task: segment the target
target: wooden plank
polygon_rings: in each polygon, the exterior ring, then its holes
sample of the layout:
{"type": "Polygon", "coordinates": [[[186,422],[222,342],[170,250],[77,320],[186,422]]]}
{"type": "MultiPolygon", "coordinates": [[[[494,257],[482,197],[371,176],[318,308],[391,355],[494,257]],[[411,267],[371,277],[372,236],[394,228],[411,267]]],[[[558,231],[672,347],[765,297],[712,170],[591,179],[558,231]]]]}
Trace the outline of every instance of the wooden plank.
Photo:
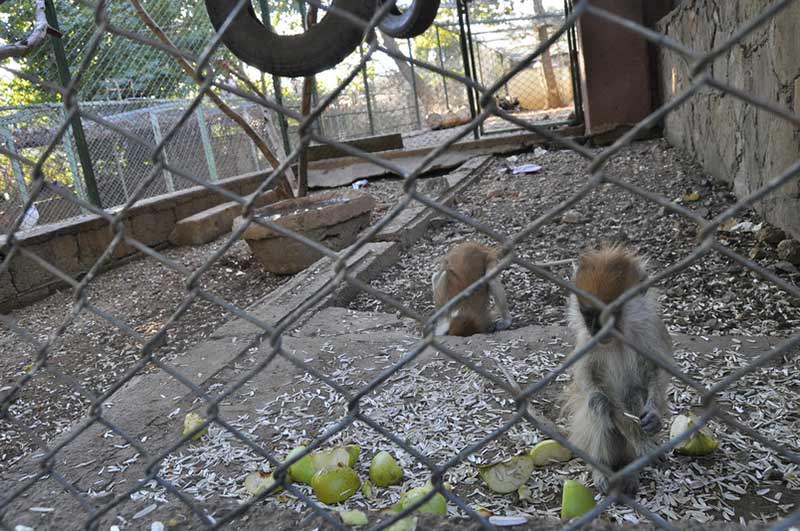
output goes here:
{"type": "MultiPolygon", "coordinates": [[[[351,140],[342,143],[363,151],[371,153],[402,149],[404,147],[402,135],[399,133],[380,135],[351,140]]],[[[346,157],[350,155],[333,146],[322,144],[317,145],[311,145],[308,150],[308,162],[346,157]]]]}

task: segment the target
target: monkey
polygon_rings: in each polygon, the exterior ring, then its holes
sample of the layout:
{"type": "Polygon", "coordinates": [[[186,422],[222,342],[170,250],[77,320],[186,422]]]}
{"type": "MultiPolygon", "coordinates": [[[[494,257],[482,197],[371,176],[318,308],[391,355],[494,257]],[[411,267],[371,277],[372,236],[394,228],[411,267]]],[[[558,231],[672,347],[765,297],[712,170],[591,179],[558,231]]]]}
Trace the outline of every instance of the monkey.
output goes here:
{"type": "MultiPolygon", "coordinates": [[[[465,299],[461,301],[443,318],[437,322],[435,334],[440,335],[468,336],[481,333],[490,333],[507,329],[512,325],[505,290],[498,275],[488,283],[488,288],[484,285],[465,299]],[[489,301],[490,293],[499,312],[499,320],[491,313],[489,301]]],[[[498,259],[498,251],[475,242],[464,242],[453,247],[439,262],[436,270],[432,275],[433,299],[437,310],[466,288],[485,275],[487,271],[496,266],[498,259]]]]}
{"type": "Polygon", "coordinates": [[[495,96],[495,100],[498,107],[503,110],[514,112],[520,111],[520,103],[518,98],[510,95],[504,96],[495,96]]]}
{"type": "MultiPolygon", "coordinates": [[[[572,381],[565,391],[564,409],[570,424],[570,441],[597,462],[616,472],[655,447],[654,436],[662,429],[662,420],[667,411],[666,390],[669,380],[668,372],[609,333],[572,366],[572,381]]],[[[618,243],[582,253],[574,270],[574,284],[606,304],[611,303],[627,290],[647,280],[647,260],[618,243]]],[[[615,321],[614,327],[626,340],[668,364],[672,362],[672,341],[662,319],[656,297],[650,289],[632,298],[614,313],[615,321]]],[[[575,352],[584,346],[605,324],[599,309],[572,293],[568,308],[568,321],[575,338],[575,352]]],[[[637,475],[628,475],[621,481],[620,490],[631,497],[638,491],[639,483],[637,475]]],[[[593,470],[593,478],[596,488],[607,494],[609,490],[608,479],[598,470],[593,470]]]]}

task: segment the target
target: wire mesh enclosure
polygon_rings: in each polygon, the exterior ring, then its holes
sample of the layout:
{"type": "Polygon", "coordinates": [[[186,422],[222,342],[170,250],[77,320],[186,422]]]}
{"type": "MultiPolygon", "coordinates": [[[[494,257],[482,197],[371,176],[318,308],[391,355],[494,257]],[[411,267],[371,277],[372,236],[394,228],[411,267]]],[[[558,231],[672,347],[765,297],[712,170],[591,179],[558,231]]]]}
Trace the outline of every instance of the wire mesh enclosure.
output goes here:
{"type": "MultiPolygon", "coordinates": [[[[323,2],[271,11],[267,2],[235,1],[234,14],[249,7],[277,28],[300,32],[309,5],[359,24],[367,39],[338,69],[317,76],[309,115],[299,112],[302,80],[263,77],[237,62],[215,34],[200,5],[144,1],[144,9],[168,38],[144,24],[138,2],[81,2],[57,10],[76,24],[47,37],[64,41],[69,77],[54,77],[45,47],[3,67],[3,93],[34,87],[40,102],[11,102],[0,110],[0,159],[6,203],[0,277],[4,290],[22,289],[23,273],[37,272],[31,286],[67,286],[32,314],[2,313],[1,351],[17,353],[0,383],[0,524],[4,529],[348,528],[342,508],[364,510],[370,529],[435,528],[443,523],[428,513],[445,513],[458,528],[493,528],[524,512],[529,526],[578,528],[607,517],[617,524],[646,522],[663,529],[685,528],[683,521],[765,523],[774,529],[789,529],[798,522],[797,359],[800,290],[796,272],[766,267],[722,236],[741,227],[752,206],[798,183],[800,159],[778,170],[763,184],[698,211],[695,194],[639,186],[635,178],[653,152],[630,156],[635,139],[708,90],[800,128],[800,117],[792,109],[720,80],[715,62],[798,4],[780,0],[756,10],[728,37],[700,50],[583,0],[568,4],[534,1],[517,11],[492,2],[443,2],[437,23],[413,42],[371,36],[394,2],[379,5],[372,20],[359,20],[323,2]],[[721,259],[732,286],[760,279],[750,298],[787,298],[760,329],[773,335],[746,358],[736,348],[702,356],[684,344],[677,365],[631,343],[629,347],[672,377],[670,398],[700,410],[694,426],[662,438],[644,454],[612,471],[575,444],[537,400],[565,383],[574,364],[593,355],[604,336],[625,339],[616,327],[620,308],[652,287],[665,285],[721,259]],[[628,201],[623,209],[663,210],[692,241],[612,302],[598,305],[605,323],[593,341],[571,353],[565,332],[543,334],[536,345],[514,335],[459,341],[433,333],[436,320],[495,278],[516,279],[520,299],[540,297],[548,312],[560,312],[565,295],[588,296],[570,280],[569,258],[543,264],[537,251],[567,245],[568,237],[549,239],[546,228],[558,220],[578,226],[577,206],[603,192],[628,201]],[[559,127],[581,120],[576,33],[586,16],[606,22],[680,59],[686,80],[673,97],[606,147],[591,147],[559,127]],[[391,204],[375,211],[351,243],[336,251],[333,240],[279,223],[284,211],[263,211],[261,201],[293,177],[313,145],[328,146],[400,178],[391,204]],[[395,226],[419,219],[464,227],[502,249],[498,263],[443,307],[424,314],[410,303],[415,286],[399,281],[391,293],[369,277],[401,250],[395,226]],[[514,129],[535,134],[561,158],[553,204],[504,208],[501,230],[477,208],[464,209],[456,192],[489,186],[475,177],[516,158],[474,158],[444,178],[428,179],[425,171],[478,135],[514,129]],[[577,458],[567,474],[544,467],[528,485],[504,496],[484,490],[476,467],[545,439],[553,439],[577,458]],[[170,200],[174,212],[193,202],[235,209],[237,220],[214,245],[180,253],[153,236],[168,224],[158,205],[170,200]],[[322,259],[291,279],[263,274],[246,248],[261,230],[285,239],[281,251],[309,250],[322,259]],[[549,486],[574,474],[585,483],[594,468],[606,475],[610,489],[572,520],[558,521],[559,504],[549,486]],[[685,471],[702,470],[703,461],[659,461],[707,426],[725,435],[730,448],[709,477],[685,471]],[[297,482],[305,457],[335,448],[336,470],[349,474],[329,492],[297,482]],[[343,140],[403,131],[406,148],[428,146],[410,165],[343,140]],[[402,487],[365,487],[369,460],[381,449],[396,455],[409,482],[402,487]],[[43,246],[44,224],[77,216],[89,227],[86,235],[58,234],[60,248],[76,265],[68,267],[43,246]],[[376,302],[383,311],[358,321],[346,303],[360,297],[376,302]],[[627,479],[655,467],[644,495],[620,490],[627,479]],[[429,116],[461,112],[465,119],[456,126],[430,132],[429,116]],[[149,77],[110,75],[108,65],[131,68],[146,63],[149,77]],[[248,190],[230,179],[247,173],[248,190]],[[131,300],[158,308],[132,310],[131,300]],[[245,132],[249,126],[267,147],[245,132]]],[[[691,309],[673,306],[672,320],[702,344],[691,309]]],[[[445,231],[414,257],[427,264],[454,239],[445,231]]],[[[756,306],[733,295],[737,321],[756,306]]],[[[493,188],[489,199],[508,198],[518,191],[493,188]]],[[[24,15],[36,21],[38,1],[24,15]]]]}
{"type": "MultiPolygon", "coordinates": [[[[468,98],[468,89],[448,76],[388,58],[382,61],[370,61],[323,112],[314,127],[329,138],[343,140],[400,132],[408,134],[407,145],[423,146],[438,143],[438,136],[431,132],[431,116],[459,113],[461,124],[477,113],[476,102],[468,98]]],[[[140,121],[124,125],[136,129],[139,135],[154,142],[171,126],[171,120],[191,103],[186,99],[196,84],[169,56],[142,44],[111,35],[74,94],[91,112],[114,122],[140,121]]],[[[478,83],[488,83],[518,61],[510,53],[530,45],[509,37],[535,33],[533,16],[495,19],[464,49],[458,20],[467,21],[466,8],[458,12],[454,6],[443,9],[442,20],[416,39],[404,40],[383,36],[391,50],[433,64],[447,71],[463,74],[474,49],[483,65],[472,65],[478,83]],[[480,43],[485,34],[488,44],[480,43]],[[527,23],[531,28],[515,27],[527,23]]],[[[90,199],[84,183],[86,166],[97,168],[99,203],[104,207],[120,206],[149,172],[147,157],[142,158],[117,135],[93,127],[77,145],[72,131],[59,144],[50,175],[85,200],[90,199]]],[[[263,169],[264,161],[239,156],[244,150],[258,151],[244,135],[238,142],[212,133],[205,114],[217,112],[218,129],[237,125],[206,102],[188,127],[171,144],[166,156],[191,158],[195,162],[186,169],[210,179],[220,179],[263,169]],[[236,165],[218,165],[216,159],[238,160],[236,165]]],[[[63,105],[51,102],[56,96],[19,78],[7,80],[8,92],[0,108],[0,133],[7,148],[31,158],[49,142],[63,117],[63,105]]],[[[510,101],[521,100],[510,109],[533,114],[526,119],[540,122],[573,119],[571,57],[562,38],[553,70],[558,87],[558,101],[547,99],[540,63],[516,76],[504,93],[510,101]]],[[[80,7],[69,6],[59,10],[58,19],[64,51],[61,64],[46,47],[34,50],[25,65],[45,80],[57,82],[80,64],[95,29],[80,7]]],[[[172,37],[174,45],[190,53],[199,54],[213,32],[201,2],[192,1],[178,8],[169,2],[157,1],[145,3],[149,17],[172,37]]],[[[245,66],[223,50],[217,54],[227,80],[235,83],[236,75],[245,76],[278,103],[296,112],[300,109],[302,80],[266,76],[245,66]]],[[[19,215],[32,176],[26,169],[3,161],[5,220],[19,215]]],[[[256,1],[255,10],[268,13],[272,25],[300,32],[305,19],[299,4],[287,1],[271,7],[256,1]]],[[[336,85],[363,56],[364,47],[334,69],[318,77],[313,93],[314,102],[334,90],[336,85]]],[[[256,125],[261,119],[274,120],[286,150],[297,145],[298,122],[279,113],[262,116],[248,108],[243,114],[256,125]]],[[[86,214],[61,200],[42,197],[36,206],[41,222],[50,223],[86,214]]],[[[148,31],[131,3],[110,4],[108,10],[127,31],[148,31]]],[[[31,6],[26,6],[7,24],[9,36],[22,38],[24,21],[32,20],[31,6]]],[[[152,185],[144,193],[148,198],[184,187],[171,181],[167,171],[164,182],[152,185]]],[[[564,10],[550,8],[549,14],[541,15],[549,24],[563,20],[564,10]]]]}

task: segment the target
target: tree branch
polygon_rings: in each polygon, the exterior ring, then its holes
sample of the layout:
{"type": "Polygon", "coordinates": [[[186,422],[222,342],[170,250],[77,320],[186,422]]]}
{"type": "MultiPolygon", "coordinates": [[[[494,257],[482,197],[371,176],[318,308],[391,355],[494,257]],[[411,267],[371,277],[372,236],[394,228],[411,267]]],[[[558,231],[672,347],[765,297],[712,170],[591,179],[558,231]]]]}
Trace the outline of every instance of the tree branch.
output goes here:
{"type": "Polygon", "coordinates": [[[15,58],[24,57],[43,43],[49,28],[46,18],[45,11],[45,4],[44,0],[35,0],[35,20],[33,29],[26,38],[18,42],[0,46],[0,60],[4,60],[10,58],[15,58]]]}
{"type": "MultiPolygon", "coordinates": [[[[245,119],[224,102],[220,96],[210,90],[206,93],[222,112],[237,124],[251,139],[273,168],[277,168],[280,162],[257,132],[249,125],[245,119]]],[[[177,49],[170,39],[147,12],[138,0],[130,0],[141,20],[163,44],[177,49]]],[[[291,186],[286,174],[282,174],[276,184],[276,191],[280,198],[294,198],[296,186],[291,186]]],[[[183,57],[175,56],[176,60],[181,67],[195,82],[200,83],[191,64],[183,57]]],[[[287,172],[291,171],[287,167],[287,172]]]]}

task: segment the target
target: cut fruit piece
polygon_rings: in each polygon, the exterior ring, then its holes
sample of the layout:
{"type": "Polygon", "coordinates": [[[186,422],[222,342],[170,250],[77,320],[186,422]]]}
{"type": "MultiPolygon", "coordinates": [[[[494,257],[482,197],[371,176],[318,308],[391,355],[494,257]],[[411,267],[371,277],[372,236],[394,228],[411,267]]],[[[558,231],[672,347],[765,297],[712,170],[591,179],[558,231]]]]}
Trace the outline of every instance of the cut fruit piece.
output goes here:
{"type": "Polygon", "coordinates": [[[527,485],[523,485],[517,489],[518,501],[522,502],[523,501],[527,501],[532,499],[532,491],[527,485]]]}
{"type": "Polygon", "coordinates": [[[573,480],[566,480],[563,486],[562,501],[561,518],[567,520],[584,515],[593,509],[596,505],[593,493],[590,489],[579,483],[573,480]]]}
{"type": "Polygon", "coordinates": [[[351,468],[355,467],[361,450],[360,446],[355,444],[351,444],[344,447],[347,452],[349,457],[348,464],[351,468]]]}
{"type": "Polygon", "coordinates": [[[359,490],[361,483],[359,476],[355,471],[346,466],[340,466],[335,468],[328,468],[317,472],[313,477],[311,483],[312,488],[319,501],[329,505],[339,503],[349,498],[359,490]]]}
{"type": "Polygon", "coordinates": [[[517,490],[529,480],[534,468],[534,463],[532,458],[526,454],[522,454],[495,464],[479,467],[479,474],[493,492],[504,494],[510,493],[517,490]]]}
{"type": "MultiPolygon", "coordinates": [[[[430,513],[443,515],[447,514],[447,505],[446,500],[442,494],[436,493],[435,495],[416,510],[416,512],[425,513],[430,513]]],[[[399,504],[403,510],[408,508],[415,503],[428,494],[433,488],[429,485],[424,486],[411,489],[402,495],[399,504]]]]}
{"type": "MultiPolygon", "coordinates": [[[[293,480],[305,484],[310,485],[312,478],[316,471],[313,464],[312,456],[309,454],[300,459],[289,467],[289,473],[293,480]]],[[[291,451],[286,457],[284,461],[288,461],[305,450],[305,446],[299,446],[291,451]]]]}
{"type": "MultiPolygon", "coordinates": [[[[251,495],[256,497],[271,487],[275,482],[272,474],[260,471],[256,471],[247,475],[244,481],[244,489],[251,495]]],[[[273,494],[280,492],[284,489],[280,487],[273,492],[273,494]]]]}
{"type": "MultiPolygon", "coordinates": [[[[185,416],[182,436],[187,436],[202,425],[206,421],[203,417],[194,412],[190,412],[185,416]]],[[[208,428],[207,426],[191,437],[190,441],[196,441],[206,434],[208,428]]]]}
{"type": "Polygon", "coordinates": [[[472,509],[479,514],[484,517],[487,518],[493,515],[493,512],[487,508],[482,506],[472,506],[472,509]]]}
{"type": "Polygon", "coordinates": [[[343,523],[350,526],[363,526],[368,524],[368,519],[365,513],[359,510],[352,510],[350,511],[343,511],[339,513],[339,515],[343,523]]]}
{"type": "Polygon", "coordinates": [[[342,447],[335,448],[313,452],[311,456],[313,467],[315,473],[330,468],[336,468],[341,466],[350,467],[350,453],[342,447]]]}
{"type": "Polygon", "coordinates": [[[387,487],[399,483],[403,477],[403,470],[391,454],[385,451],[382,451],[375,455],[371,462],[369,472],[370,478],[373,483],[380,487],[387,487]]]}
{"type": "Polygon", "coordinates": [[[573,458],[570,450],[561,445],[557,440],[544,440],[535,445],[529,452],[529,456],[533,459],[534,466],[544,466],[552,463],[565,462],[573,458]]]}
{"type": "MultiPolygon", "coordinates": [[[[701,456],[708,455],[719,447],[719,442],[713,435],[708,426],[704,426],[675,447],[675,453],[692,456],[701,456]]],[[[690,412],[676,416],[672,423],[670,431],[670,438],[675,439],[687,431],[693,428],[700,423],[697,416],[690,412]]]]}
{"type": "Polygon", "coordinates": [[[369,500],[374,498],[373,486],[370,480],[366,480],[362,482],[361,491],[365,498],[369,500]]]}

